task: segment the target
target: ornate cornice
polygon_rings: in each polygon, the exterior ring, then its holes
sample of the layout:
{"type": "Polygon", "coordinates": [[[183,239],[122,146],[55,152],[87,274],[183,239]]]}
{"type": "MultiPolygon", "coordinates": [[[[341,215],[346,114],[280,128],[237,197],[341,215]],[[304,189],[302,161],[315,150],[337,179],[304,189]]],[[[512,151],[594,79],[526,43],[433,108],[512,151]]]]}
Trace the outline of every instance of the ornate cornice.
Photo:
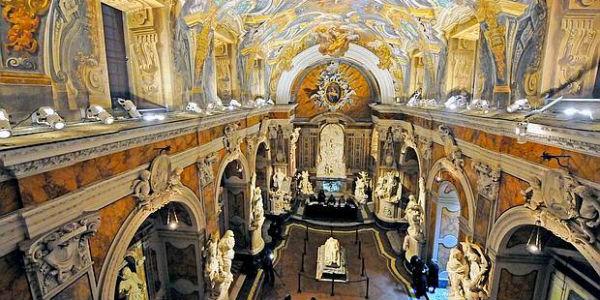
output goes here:
{"type": "MultiPolygon", "coordinates": [[[[515,128],[520,121],[463,114],[403,106],[383,105],[372,105],[371,107],[380,113],[400,113],[451,125],[465,127],[476,130],[480,130],[488,133],[510,137],[516,139],[515,128]]],[[[554,126],[532,123],[530,122],[528,126],[527,139],[531,142],[574,151],[595,156],[600,156],[600,132],[556,127],[554,126]]]]}

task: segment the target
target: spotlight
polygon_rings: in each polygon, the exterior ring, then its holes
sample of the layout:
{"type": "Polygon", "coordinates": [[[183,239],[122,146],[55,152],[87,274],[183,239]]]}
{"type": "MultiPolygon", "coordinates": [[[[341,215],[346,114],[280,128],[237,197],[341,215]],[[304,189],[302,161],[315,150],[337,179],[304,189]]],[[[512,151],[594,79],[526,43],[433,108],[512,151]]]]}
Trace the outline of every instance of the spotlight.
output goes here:
{"type": "Polygon", "coordinates": [[[131,100],[127,100],[120,98],[117,99],[118,103],[126,110],[130,117],[131,118],[138,118],[142,117],[142,114],[138,111],[136,106],[131,100]]]}
{"type": "Polygon", "coordinates": [[[198,104],[199,103],[193,102],[188,102],[187,106],[186,107],[186,111],[199,114],[203,113],[203,111],[198,104]]]}
{"type": "Polygon", "coordinates": [[[539,220],[536,224],[535,229],[533,229],[530,235],[526,246],[527,250],[528,251],[533,254],[539,254],[542,252],[542,248],[540,234],[540,227],[539,220]]]}
{"type": "Polygon", "coordinates": [[[167,226],[170,230],[174,230],[178,228],[179,221],[174,208],[171,206],[168,211],[167,216],[167,226]]]}
{"type": "Polygon", "coordinates": [[[0,138],[8,138],[12,135],[12,131],[10,123],[9,116],[5,110],[1,108],[0,109],[0,138]]]}
{"type": "Polygon", "coordinates": [[[143,120],[146,121],[160,121],[165,120],[165,116],[161,114],[144,114],[142,117],[143,120]]]}
{"type": "Polygon", "coordinates": [[[528,123],[526,122],[518,122],[516,125],[515,130],[515,134],[517,137],[517,143],[522,144],[526,143],[527,139],[527,133],[528,123]]]}
{"type": "Polygon", "coordinates": [[[114,120],[113,116],[109,113],[102,107],[98,105],[91,105],[86,111],[86,118],[92,120],[100,121],[105,124],[108,125],[113,124],[114,120]]]}
{"type": "Polygon", "coordinates": [[[38,110],[32,114],[31,119],[34,124],[45,125],[50,127],[56,130],[60,130],[64,128],[66,124],[62,118],[58,114],[54,109],[48,106],[39,107],[38,110]]]}
{"type": "Polygon", "coordinates": [[[237,109],[241,107],[241,104],[236,100],[234,99],[230,101],[228,108],[228,110],[232,111],[233,110],[237,109]]]}

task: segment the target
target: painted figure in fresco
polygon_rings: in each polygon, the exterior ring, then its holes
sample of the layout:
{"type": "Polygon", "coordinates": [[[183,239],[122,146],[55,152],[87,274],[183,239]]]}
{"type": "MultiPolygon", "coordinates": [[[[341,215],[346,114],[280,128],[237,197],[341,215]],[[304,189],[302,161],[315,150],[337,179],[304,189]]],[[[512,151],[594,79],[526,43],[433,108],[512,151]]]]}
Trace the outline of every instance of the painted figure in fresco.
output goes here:
{"type": "Polygon", "coordinates": [[[359,35],[355,33],[352,29],[342,26],[321,25],[315,29],[315,33],[319,42],[319,51],[321,54],[336,57],[341,57],[348,51],[350,42],[355,41],[359,39],[359,35]]]}

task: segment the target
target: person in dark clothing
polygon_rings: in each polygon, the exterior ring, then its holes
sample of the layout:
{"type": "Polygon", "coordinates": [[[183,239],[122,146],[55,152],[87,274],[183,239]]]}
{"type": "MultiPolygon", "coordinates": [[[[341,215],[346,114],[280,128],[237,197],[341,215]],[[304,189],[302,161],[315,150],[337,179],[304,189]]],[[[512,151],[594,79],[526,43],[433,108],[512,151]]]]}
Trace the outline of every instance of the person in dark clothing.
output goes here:
{"type": "Polygon", "coordinates": [[[329,206],[334,206],[336,202],[336,200],[334,196],[332,195],[330,195],[328,199],[327,204],[329,206]]]}
{"type": "Polygon", "coordinates": [[[412,286],[415,292],[415,297],[418,299],[425,296],[425,299],[429,300],[427,293],[427,271],[425,263],[417,256],[413,256],[410,260],[410,264],[409,267],[411,272],[412,282],[412,286]]]}
{"type": "Polygon", "coordinates": [[[433,293],[435,293],[436,288],[440,287],[439,286],[439,267],[435,262],[431,261],[429,261],[427,265],[428,267],[427,280],[428,290],[433,293]],[[433,288],[433,291],[430,290],[433,288]]]}
{"type": "Polygon", "coordinates": [[[264,283],[268,284],[267,285],[267,286],[272,287],[274,286],[275,278],[275,273],[273,265],[273,259],[272,261],[273,255],[271,249],[267,248],[266,247],[262,260],[262,267],[264,271],[265,275],[265,278],[264,283]]]}
{"type": "Polygon", "coordinates": [[[323,203],[324,204],[326,200],[326,196],[324,191],[322,189],[320,192],[319,190],[318,197],[318,201],[319,203],[323,203]]]}

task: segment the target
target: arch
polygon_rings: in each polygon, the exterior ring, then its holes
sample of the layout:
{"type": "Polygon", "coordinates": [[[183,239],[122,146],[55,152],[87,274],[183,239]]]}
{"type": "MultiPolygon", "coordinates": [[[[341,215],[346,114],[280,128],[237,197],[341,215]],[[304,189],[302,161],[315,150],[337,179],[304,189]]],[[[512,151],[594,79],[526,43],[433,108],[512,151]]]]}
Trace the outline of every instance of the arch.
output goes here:
{"type": "MultiPolygon", "coordinates": [[[[378,67],[379,59],[376,55],[364,47],[354,44],[350,44],[349,50],[345,54],[343,58],[361,66],[372,74],[379,87],[379,94],[381,98],[381,102],[389,104],[394,102],[395,93],[393,77],[388,70],[383,70],[378,67]]],[[[332,58],[321,54],[318,49],[320,45],[315,45],[305,50],[292,59],[292,69],[282,73],[277,83],[276,96],[276,104],[288,104],[291,97],[291,91],[294,81],[302,71],[311,66],[332,58]]]]}
{"type": "MultiPolygon", "coordinates": [[[[456,188],[462,188],[464,192],[466,199],[465,198],[468,216],[467,225],[467,231],[472,234],[474,226],[474,222],[475,200],[474,195],[470,186],[468,179],[462,170],[458,170],[447,158],[442,158],[435,162],[430,171],[426,183],[426,190],[432,190],[435,179],[437,173],[442,171],[446,171],[452,175],[460,183],[460,187],[457,186],[456,188]]],[[[427,224],[427,220],[425,220],[425,224],[427,224]]],[[[424,215],[427,217],[427,214],[424,215]]]]}
{"type": "Polygon", "coordinates": [[[418,176],[421,177],[425,178],[426,172],[422,155],[414,141],[408,139],[404,139],[404,142],[400,150],[400,162],[403,162],[405,157],[406,152],[408,149],[412,149],[415,152],[417,159],[419,169],[419,173],[418,176]]]}
{"type": "MultiPolygon", "coordinates": [[[[508,240],[519,227],[527,225],[536,225],[537,217],[537,213],[523,206],[518,206],[510,209],[503,213],[494,224],[490,232],[487,247],[492,258],[495,259],[496,254],[507,244],[508,240]]],[[[597,273],[600,274],[600,254],[594,245],[579,243],[574,243],[564,238],[564,233],[554,231],[552,226],[544,226],[544,228],[566,241],[573,245],[592,266],[597,273]]]]}
{"type": "MultiPolygon", "coordinates": [[[[215,188],[218,189],[222,182],[222,178],[226,168],[228,164],[238,159],[242,165],[242,173],[244,177],[243,179],[249,181],[251,178],[250,169],[250,165],[248,161],[244,155],[240,152],[233,152],[235,153],[230,153],[224,157],[219,168],[217,175],[217,180],[215,188]]],[[[216,197],[214,200],[218,203],[219,198],[218,192],[215,192],[216,197]]],[[[215,208],[216,210],[216,205],[215,208]]]]}
{"type": "MultiPolygon", "coordinates": [[[[125,256],[130,242],[141,225],[150,215],[156,211],[147,210],[137,206],[129,215],[117,233],[113,240],[103,263],[99,278],[99,290],[101,299],[113,299],[115,288],[120,265],[125,256]]],[[[204,220],[204,211],[200,201],[192,190],[184,186],[177,186],[172,189],[173,193],[165,203],[165,205],[172,202],[176,202],[181,204],[187,208],[194,223],[192,229],[200,238],[205,227],[204,220]]]]}

